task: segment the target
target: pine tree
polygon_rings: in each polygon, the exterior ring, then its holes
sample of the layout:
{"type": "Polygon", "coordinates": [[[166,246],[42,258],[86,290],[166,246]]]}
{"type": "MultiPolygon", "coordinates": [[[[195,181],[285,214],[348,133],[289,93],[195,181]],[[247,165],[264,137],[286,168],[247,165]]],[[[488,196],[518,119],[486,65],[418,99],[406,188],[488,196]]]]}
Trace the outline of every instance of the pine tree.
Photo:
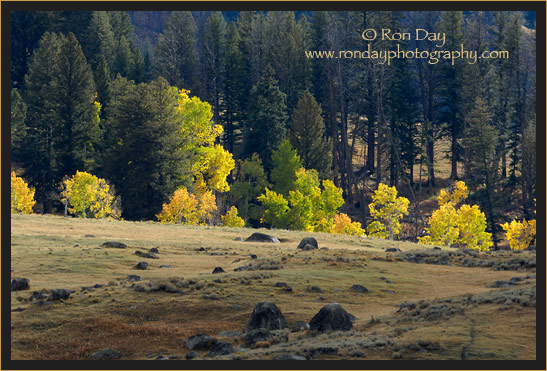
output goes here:
{"type": "Polygon", "coordinates": [[[98,140],[98,108],[94,101],[93,76],[74,34],[70,33],[66,36],[46,32],[30,61],[29,70],[25,78],[25,101],[27,105],[27,115],[26,122],[27,134],[24,141],[22,159],[26,177],[37,190],[37,200],[43,204],[45,213],[51,210],[53,193],[57,184],[65,174],[72,174],[78,169],[85,169],[91,165],[93,143],[98,140]]]}
{"type": "Polygon", "coordinates": [[[293,113],[290,131],[290,140],[302,160],[302,165],[307,169],[316,169],[323,179],[328,178],[330,171],[330,146],[325,136],[325,128],[322,116],[322,109],[308,90],[301,97],[293,113]]]}
{"type": "Polygon", "coordinates": [[[188,89],[197,95],[195,79],[197,75],[197,71],[198,57],[196,48],[197,36],[197,27],[190,11],[173,11],[163,33],[159,37],[155,52],[157,68],[160,75],[166,79],[172,85],[176,86],[180,89],[188,89]]]}
{"type": "Polygon", "coordinates": [[[494,249],[497,250],[497,241],[496,234],[499,230],[498,216],[494,212],[497,202],[495,193],[497,173],[499,159],[496,152],[497,137],[495,129],[491,124],[492,118],[492,114],[487,110],[485,102],[480,97],[476,97],[474,109],[466,116],[466,123],[467,127],[464,141],[466,156],[466,176],[469,181],[470,188],[475,192],[475,196],[479,199],[482,207],[485,211],[489,227],[489,232],[492,233],[494,244],[494,249]]]}
{"type": "Polygon", "coordinates": [[[286,122],[288,117],[286,111],[286,95],[280,91],[277,82],[274,78],[274,72],[271,66],[267,65],[259,82],[255,85],[251,91],[248,125],[245,134],[245,153],[249,155],[256,152],[263,160],[266,172],[270,171],[272,167],[272,153],[286,136],[286,122]]]}
{"type": "Polygon", "coordinates": [[[12,161],[17,159],[20,154],[21,146],[25,137],[26,133],[25,122],[27,107],[21,96],[18,89],[11,89],[11,141],[12,161]]]}
{"type": "Polygon", "coordinates": [[[226,23],[220,11],[216,11],[210,15],[205,25],[203,47],[203,59],[202,63],[204,83],[203,86],[204,90],[204,94],[203,98],[212,105],[213,111],[213,120],[215,124],[220,124],[221,99],[223,83],[222,81],[223,73],[222,57],[224,53],[225,41],[226,23]]]}
{"type": "Polygon", "coordinates": [[[289,191],[293,190],[296,179],[296,173],[302,166],[302,162],[300,157],[290,144],[289,140],[283,140],[277,149],[272,153],[272,159],[273,167],[271,171],[270,178],[274,186],[273,190],[285,196],[289,195],[289,191]]]}
{"type": "Polygon", "coordinates": [[[97,69],[102,58],[106,60],[109,68],[113,67],[114,56],[116,51],[115,46],[116,46],[114,36],[110,22],[110,17],[106,11],[93,11],[89,25],[85,33],[85,37],[82,41],[82,48],[87,59],[93,70],[97,69]]]}
{"type": "Polygon", "coordinates": [[[243,102],[245,95],[244,89],[245,83],[245,77],[244,62],[240,47],[241,42],[238,30],[234,22],[231,22],[227,28],[225,43],[225,48],[223,58],[224,69],[222,78],[224,95],[224,113],[222,117],[222,121],[224,129],[224,135],[223,139],[225,147],[232,153],[234,153],[234,146],[239,138],[237,134],[237,129],[241,127],[245,116],[245,112],[243,102]]]}
{"type": "MultiPolygon", "coordinates": [[[[447,60],[443,61],[440,65],[439,78],[439,111],[438,120],[446,125],[445,131],[450,139],[451,173],[450,178],[454,180],[458,178],[457,165],[459,158],[459,140],[462,136],[464,127],[463,120],[462,88],[463,80],[464,62],[461,58],[455,61],[447,60]]],[[[445,33],[445,46],[446,50],[457,50],[463,42],[463,12],[459,11],[444,11],[441,14],[438,26],[439,32],[445,33]]]]}
{"type": "Polygon", "coordinates": [[[153,219],[177,187],[181,185],[189,186],[192,180],[189,158],[182,149],[182,140],[180,134],[180,123],[176,108],[179,93],[161,78],[148,84],[136,84],[132,81],[119,77],[112,82],[112,98],[108,108],[105,137],[107,147],[102,163],[105,175],[115,186],[121,197],[124,218],[134,220],[153,219]]]}

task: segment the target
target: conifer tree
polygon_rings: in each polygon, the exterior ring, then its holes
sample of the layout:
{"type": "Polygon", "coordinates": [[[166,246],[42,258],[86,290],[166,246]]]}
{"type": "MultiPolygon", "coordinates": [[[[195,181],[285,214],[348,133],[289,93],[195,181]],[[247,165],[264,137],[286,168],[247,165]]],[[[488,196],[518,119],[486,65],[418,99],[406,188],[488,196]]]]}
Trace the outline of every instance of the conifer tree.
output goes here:
{"type": "Polygon", "coordinates": [[[302,160],[302,165],[307,169],[314,169],[318,171],[322,179],[327,178],[330,172],[330,147],[325,135],[325,128],[322,116],[322,112],[321,108],[309,91],[305,91],[300,99],[293,113],[292,118],[290,132],[290,140],[302,160]]]}
{"type": "Polygon", "coordinates": [[[197,71],[198,57],[196,49],[197,37],[197,28],[196,23],[190,11],[173,11],[163,33],[159,37],[155,52],[157,68],[160,75],[166,79],[172,85],[176,86],[180,89],[188,89],[197,95],[195,80],[197,76],[197,71]]]}
{"type": "Polygon", "coordinates": [[[278,146],[285,137],[287,129],[286,124],[288,117],[286,111],[286,95],[280,91],[277,82],[274,77],[274,72],[271,66],[267,65],[259,82],[255,85],[251,91],[248,125],[246,128],[245,139],[245,153],[249,155],[256,152],[263,160],[266,172],[270,171],[272,167],[272,153],[278,146]]]}

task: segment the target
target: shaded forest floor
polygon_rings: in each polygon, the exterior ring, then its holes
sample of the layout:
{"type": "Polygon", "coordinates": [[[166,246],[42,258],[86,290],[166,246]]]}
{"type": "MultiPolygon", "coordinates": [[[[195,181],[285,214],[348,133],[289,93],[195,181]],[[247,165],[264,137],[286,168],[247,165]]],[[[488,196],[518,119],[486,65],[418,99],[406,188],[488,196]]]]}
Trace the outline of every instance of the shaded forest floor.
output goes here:
{"type": "MultiPolygon", "coordinates": [[[[246,238],[256,230],[231,228],[164,225],[156,223],[76,219],[42,215],[12,215],[11,276],[30,278],[31,290],[11,292],[11,335],[12,359],[89,359],[94,352],[107,347],[119,350],[122,359],[154,359],[161,355],[180,360],[189,352],[184,342],[189,336],[205,333],[233,344],[236,352],[217,359],[273,359],[282,354],[295,354],[311,359],[536,359],[536,306],[535,251],[476,252],[359,237],[281,230],[264,231],[282,240],[280,244],[234,241],[236,237],[246,238]],[[270,341],[247,347],[238,333],[220,336],[219,332],[235,330],[243,332],[255,304],[264,300],[273,301],[285,315],[289,328],[270,341]],[[337,302],[357,318],[351,331],[314,335],[304,331],[289,332],[296,321],[308,322],[326,303],[337,302]],[[60,301],[30,300],[32,291],[59,289],[74,290],[69,299],[60,301]],[[303,252],[297,249],[300,239],[312,234],[324,249],[303,252]],[[135,254],[136,250],[146,252],[151,248],[158,248],[157,259],[147,259],[135,254]],[[118,241],[129,245],[126,249],[100,247],[105,241],[118,241]],[[359,293],[349,289],[354,283],[366,287],[370,292],[359,293]],[[149,262],[148,270],[135,270],[135,264],[141,261],[149,262]],[[226,273],[212,274],[213,268],[221,266],[226,273]],[[127,275],[139,275],[142,281],[130,281],[127,275]],[[293,291],[275,285],[284,281],[293,291]],[[389,247],[398,247],[400,252],[385,252],[389,247]],[[245,265],[252,270],[233,271],[245,265]]],[[[205,351],[199,357],[207,358],[205,351]]]]}

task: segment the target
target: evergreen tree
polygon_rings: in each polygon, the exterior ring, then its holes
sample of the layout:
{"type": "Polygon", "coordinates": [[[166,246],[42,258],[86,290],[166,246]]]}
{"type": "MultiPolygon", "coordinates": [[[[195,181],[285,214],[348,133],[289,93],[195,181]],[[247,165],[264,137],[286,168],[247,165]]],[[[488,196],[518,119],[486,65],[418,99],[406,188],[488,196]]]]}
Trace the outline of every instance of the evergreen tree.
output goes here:
{"type": "Polygon", "coordinates": [[[491,124],[492,118],[492,114],[487,110],[486,105],[482,98],[477,97],[474,108],[468,114],[466,118],[466,125],[467,125],[464,142],[467,162],[465,170],[470,187],[474,192],[476,197],[480,200],[481,208],[485,211],[488,223],[490,233],[492,233],[494,244],[494,249],[497,249],[497,241],[496,234],[499,230],[498,215],[494,214],[494,209],[497,205],[496,195],[495,194],[498,164],[498,158],[496,152],[497,137],[495,129],[491,124]]]}
{"type": "Polygon", "coordinates": [[[199,94],[196,84],[198,57],[196,48],[197,38],[197,27],[190,11],[173,11],[163,33],[159,37],[155,52],[158,73],[168,81],[172,85],[182,88],[191,90],[193,94],[199,94]]]}
{"type": "Polygon", "coordinates": [[[290,131],[290,140],[302,160],[303,166],[307,169],[314,169],[318,171],[321,178],[326,179],[330,173],[330,146],[325,136],[325,128],[322,116],[322,112],[321,108],[313,96],[307,90],[300,99],[293,113],[290,131]]]}
{"type": "Polygon", "coordinates": [[[202,63],[203,71],[204,84],[202,84],[204,89],[204,99],[211,104],[213,111],[213,120],[215,124],[220,124],[220,120],[222,85],[223,68],[222,61],[224,50],[226,24],[221,12],[217,11],[210,15],[205,25],[203,47],[203,59],[202,63]]]}
{"type": "Polygon", "coordinates": [[[87,59],[93,70],[96,70],[102,58],[106,60],[110,69],[113,65],[113,62],[116,49],[114,34],[110,22],[110,18],[107,12],[103,11],[94,11],[92,13],[90,21],[83,40],[82,41],[82,48],[87,59]]]}
{"type": "Polygon", "coordinates": [[[21,145],[22,144],[26,134],[25,122],[27,107],[20,94],[18,89],[11,89],[11,141],[12,161],[17,160],[20,153],[21,145]]]}
{"type": "Polygon", "coordinates": [[[27,104],[26,135],[22,152],[22,156],[26,177],[37,190],[37,200],[44,204],[44,212],[50,212],[52,204],[52,195],[57,184],[64,175],[72,174],[78,169],[86,169],[91,166],[93,143],[98,140],[98,107],[94,103],[94,95],[93,76],[74,34],[70,33],[66,36],[46,32],[30,61],[28,73],[25,77],[25,100],[27,104]]]}
{"type": "Polygon", "coordinates": [[[162,78],[149,84],[136,84],[132,81],[119,77],[112,82],[112,98],[108,108],[105,138],[108,144],[103,160],[104,174],[115,186],[121,198],[124,218],[132,220],[153,219],[156,214],[161,211],[162,203],[167,201],[177,187],[181,185],[190,186],[191,174],[188,159],[182,148],[182,140],[180,134],[180,122],[175,109],[179,93],[162,78]]]}
{"type": "MultiPolygon", "coordinates": [[[[438,109],[439,111],[438,120],[446,125],[445,131],[450,139],[451,145],[450,149],[451,167],[451,173],[450,178],[454,180],[458,178],[457,167],[457,163],[459,159],[459,142],[464,128],[463,121],[462,87],[463,81],[464,62],[461,58],[454,61],[448,60],[443,61],[440,65],[439,78],[439,96],[438,109]]],[[[457,50],[463,42],[463,12],[459,11],[445,11],[441,13],[438,27],[439,31],[445,34],[445,46],[446,50],[457,50]]]]}
{"type": "Polygon", "coordinates": [[[277,82],[274,78],[274,72],[270,65],[267,65],[259,82],[255,85],[251,91],[248,123],[245,134],[245,153],[249,155],[256,152],[263,159],[266,172],[270,171],[272,167],[272,153],[286,136],[286,124],[288,117],[286,111],[286,95],[280,91],[277,82]]]}
{"type": "Polygon", "coordinates": [[[224,112],[222,121],[224,129],[224,136],[223,138],[225,147],[232,153],[234,153],[234,146],[238,139],[237,129],[241,127],[245,113],[243,100],[246,95],[244,91],[245,81],[245,77],[244,60],[240,48],[240,39],[238,30],[234,22],[231,22],[227,28],[224,53],[223,58],[224,69],[222,78],[224,95],[224,112]]]}

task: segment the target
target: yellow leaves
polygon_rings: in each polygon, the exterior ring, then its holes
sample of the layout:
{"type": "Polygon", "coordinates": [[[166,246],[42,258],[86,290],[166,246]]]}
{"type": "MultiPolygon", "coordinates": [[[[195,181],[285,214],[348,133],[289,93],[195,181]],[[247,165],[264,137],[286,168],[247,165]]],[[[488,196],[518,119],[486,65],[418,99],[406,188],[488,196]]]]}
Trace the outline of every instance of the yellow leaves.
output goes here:
{"type": "Polygon", "coordinates": [[[289,210],[288,202],[282,195],[270,190],[266,186],[265,193],[259,196],[257,199],[259,201],[264,205],[265,211],[263,218],[261,218],[261,223],[268,223],[272,225],[272,229],[275,224],[284,224],[286,214],[289,210]]]}
{"type": "Polygon", "coordinates": [[[527,248],[532,244],[535,239],[536,233],[536,220],[527,221],[524,219],[521,223],[513,219],[509,225],[509,223],[501,224],[501,226],[506,232],[506,239],[509,241],[511,250],[523,250],[527,248]]]}
{"type": "Polygon", "coordinates": [[[16,176],[12,170],[11,175],[11,213],[17,213],[30,214],[32,213],[32,209],[36,202],[34,199],[35,189],[33,188],[29,188],[27,183],[21,178],[16,176]]]}
{"type": "Polygon", "coordinates": [[[196,195],[189,193],[185,187],[176,190],[168,203],[164,203],[160,214],[156,215],[160,223],[175,223],[195,225],[202,224],[210,217],[211,213],[217,209],[216,202],[216,198],[210,191],[206,191],[202,194],[196,195]]]}
{"type": "Polygon", "coordinates": [[[92,216],[95,218],[102,218],[109,217],[120,218],[121,211],[116,207],[114,207],[115,201],[115,196],[104,179],[99,178],[89,173],[77,171],[75,175],[65,180],[61,184],[61,201],[69,206],[69,211],[74,214],[80,217],[84,217],[92,216]]]}
{"type": "Polygon", "coordinates": [[[469,192],[467,187],[463,181],[457,181],[454,185],[451,193],[447,193],[444,189],[440,191],[440,193],[437,199],[440,207],[448,203],[449,203],[455,206],[460,202],[467,199],[469,192]]]}
{"type": "Polygon", "coordinates": [[[206,179],[206,183],[209,188],[216,191],[223,192],[229,191],[230,189],[226,179],[235,166],[235,162],[231,153],[223,148],[223,147],[217,144],[213,147],[205,147],[203,150],[203,154],[196,164],[194,169],[196,178],[201,177],[206,179]]]}
{"type": "Polygon", "coordinates": [[[350,217],[347,215],[342,213],[334,216],[334,222],[330,229],[330,233],[356,235],[356,236],[365,235],[365,231],[361,227],[361,223],[357,222],[352,222],[350,217]]]}
{"type": "Polygon", "coordinates": [[[375,219],[376,223],[374,222],[369,225],[367,229],[370,236],[382,238],[388,238],[391,240],[400,233],[401,228],[400,221],[404,215],[408,214],[408,210],[409,200],[404,197],[397,197],[397,191],[395,187],[390,187],[382,183],[380,183],[372,198],[372,202],[369,206],[371,216],[375,219]]]}
{"type": "Polygon", "coordinates": [[[448,246],[452,246],[457,245],[483,251],[487,251],[492,246],[491,233],[486,232],[486,218],[477,205],[472,206],[465,204],[461,205],[459,209],[454,208],[458,203],[467,198],[468,194],[468,190],[464,182],[459,181],[454,186],[453,190],[450,194],[442,189],[439,195],[438,200],[440,208],[434,211],[429,219],[429,228],[425,228],[429,235],[422,237],[418,237],[419,243],[426,244],[438,244],[448,246]]]}
{"type": "Polygon", "coordinates": [[[234,227],[239,228],[244,226],[244,220],[238,216],[238,211],[236,207],[232,206],[230,210],[227,213],[227,214],[221,217],[224,226],[230,227],[234,227]]]}

